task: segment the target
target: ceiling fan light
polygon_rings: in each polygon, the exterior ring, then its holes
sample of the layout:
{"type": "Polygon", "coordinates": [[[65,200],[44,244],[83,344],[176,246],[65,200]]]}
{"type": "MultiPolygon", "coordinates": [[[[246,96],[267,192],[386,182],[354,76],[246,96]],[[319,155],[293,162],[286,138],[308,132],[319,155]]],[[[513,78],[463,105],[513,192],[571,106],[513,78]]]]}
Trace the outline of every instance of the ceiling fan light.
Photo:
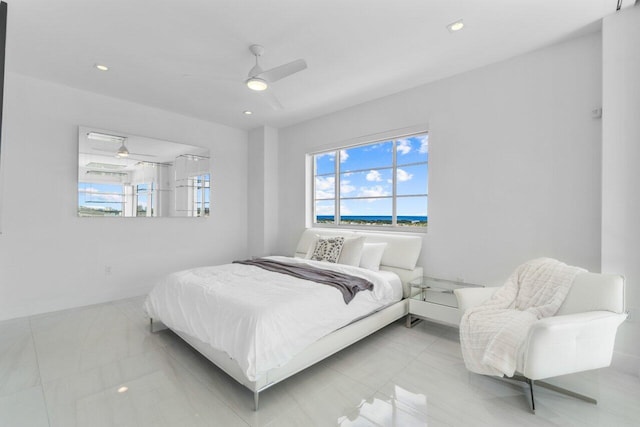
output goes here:
{"type": "Polygon", "coordinates": [[[268,88],[268,84],[265,80],[258,77],[250,77],[246,82],[247,87],[252,90],[257,91],[263,91],[267,89],[268,88]]]}
{"type": "Polygon", "coordinates": [[[116,153],[116,157],[123,158],[125,158],[129,156],[129,152],[127,148],[126,147],[125,148],[124,141],[116,153]]]}

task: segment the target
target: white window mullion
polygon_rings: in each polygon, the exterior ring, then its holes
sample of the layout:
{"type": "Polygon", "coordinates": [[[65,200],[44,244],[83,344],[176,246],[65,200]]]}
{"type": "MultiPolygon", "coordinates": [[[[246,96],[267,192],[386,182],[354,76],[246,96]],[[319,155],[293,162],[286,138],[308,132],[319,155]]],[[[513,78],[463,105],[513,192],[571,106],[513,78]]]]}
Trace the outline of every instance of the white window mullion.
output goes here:
{"type": "Polygon", "coordinates": [[[396,198],[397,192],[397,140],[393,140],[392,151],[392,222],[391,226],[393,227],[397,226],[397,202],[396,204],[397,196],[396,198]]]}
{"type": "Polygon", "coordinates": [[[338,226],[340,223],[340,166],[339,168],[340,162],[341,150],[337,150],[335,157],[335,181],[334,179],[335,187],[335,196],[334,200],[335,206],[334,213],[335,211],[335,218],[334,223],[338,226]]]}
{"type": "Polygon", "coordinates": [[[312,216],[311,223],[312,225],[317,224],[317,218],[316,203],[317,205],[316,196],[316,180],[317,178],[316,155],[311,156],[313,174],[312,172],[311,194],[312,200],[312,216]]]}

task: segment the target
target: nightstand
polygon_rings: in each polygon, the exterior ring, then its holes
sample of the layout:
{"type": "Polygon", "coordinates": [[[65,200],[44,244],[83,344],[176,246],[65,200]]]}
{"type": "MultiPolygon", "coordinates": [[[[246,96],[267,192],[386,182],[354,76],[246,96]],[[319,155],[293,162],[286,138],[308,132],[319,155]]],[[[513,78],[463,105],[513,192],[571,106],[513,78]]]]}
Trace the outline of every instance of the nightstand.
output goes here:
{"type": "Polygon", "coordinates": [[[409,312],[406,322],[406,327],[411,327],[423,319],[430,320],[455,326],[459,326],[460,320],[463,314],[458,308],[458,303],[453,291],[458,288],[479,287],[485,286],[462,282],[454,281],[429,277],[421,277],[410,282],[411,290],[409,301],[409,312]]]}

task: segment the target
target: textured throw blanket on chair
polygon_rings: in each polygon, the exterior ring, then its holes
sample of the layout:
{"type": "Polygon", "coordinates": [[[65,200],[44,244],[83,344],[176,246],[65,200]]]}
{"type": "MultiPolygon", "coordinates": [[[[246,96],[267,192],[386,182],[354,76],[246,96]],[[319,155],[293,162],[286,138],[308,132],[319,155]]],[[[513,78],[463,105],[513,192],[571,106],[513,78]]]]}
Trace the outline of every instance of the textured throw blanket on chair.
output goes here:
{"type": "Polygon", "coordinates": [[[578,273],[585,270],[571,266],[550,258],[539,258],[520,265],[502,287],[487,301],[481,305],[468,309],[462,317],[460,328],[461,347],[466,367],[471,371],[481,374],[512,377],[517,367],[518,350],[526,338],[529,329],[534,322],[541,318],[552,316],[557,312],[567,295],[575,277],[578,273]]]}

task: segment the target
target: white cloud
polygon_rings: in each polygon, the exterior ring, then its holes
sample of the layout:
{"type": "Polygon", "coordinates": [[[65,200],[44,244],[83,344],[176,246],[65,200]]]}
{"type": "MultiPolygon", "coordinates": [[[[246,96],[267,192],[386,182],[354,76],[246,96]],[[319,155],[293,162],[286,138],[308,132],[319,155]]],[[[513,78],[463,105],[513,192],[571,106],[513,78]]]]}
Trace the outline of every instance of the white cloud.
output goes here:
{"type": "MultiPolygon", "coordinates": [[[[331,151],[333,152],[329,152],[316,155],[316,158],[320,158],[325,156],[329,157],[331,161],[334,161],[336,156],[336,151],[331,151]]],[[[340,162],[343,163],[349,158],[349,155],[345,149],[341,149],[343,150],[340,150],[340,162]]]]}
{"type": "Polygon", "coordinates": [[[356,186],[350,185],[350,181],[346,180],[341,180],[340,182],[341,194],[348,194],[356,190],[356,186]]]}
{"type": "Polygon", "coordinates": [[[343,150],[340,150],[340,163],[344,163],[349,157],[349,156],[346,150],[345,149],[341,149],[343,150]]]}
{"type": "Polygon", "coordinates": [[[319,204],[321,205],[316,205],[316,215],[334,215],[334,209],[333,205],[327,205],[319,204]]]}
{"type": "Polygon", "coordinates": [[[397,152],[398,152],[403,155],[404,155],[408,154],[411,150],[412,148],[410,142],[406,139],[400,139],[399,141],[398,139],[396,146],[397,152]]]}
{"type": "Polygon", "coordinates": [[[335,159],[335,152],[327,152],[329,153],[324,153],[315,155],[316,159],[319,159],[326,156],[329,157],[329,161],[334,161],[335,159]]]}
{"type": "Polygon", "coordinates": [[[422,135],[418,137],[418,138],[420,142],[420,146],[419,151],[420,154],[424,154],[428,153],[428,135],[422,135]]]}
{"type": "Polygon", "coordinates": [[[335,184],[335,177],[331,176],[327,177],[322,176],[318,176],[317,178],[316,176],[315,184],[316,190],[326,190],[334,188],[335,184]]]}
{"type": "Polygon", "coordinates": [[[333,199],[334,197],[334,192],[320,191],[316,191],[316,199],[333,199]]]}
{"type": "Polygon", "coordinates": [[[343,204],[341,204],[340,207],[340,212],[341,216],[344,215],[351,215],[352,213],[350,209],[343,204]]]}
{"type": "Polygon", "coordinates": [[[402,169],[397,169],[397,178],[398,182],[405,182],[411,180],[413,176],[413,174],[411,174],[402,169]]]}
{"type": "Polygon", "coordinates": [[[101,190],[93,187],[88,187],[82,190],[83,192],[87,193],[86,199],[90,199],[85,203],[97,202],[122,203],[122,196],[115,194],[105,194],[101,193],[101,190]]]}
{"type": "Polygon", "coordinates": [[[378,182],[382,181],[382,178],[380,172],[376,170],[371,170],[366,176],[366,180],[372,182],[378,182]]]}
{"type": "Polygon", "coordinates": [[[361,187],[359,192],[358,197],[377,197],[388,196],[389,194],[388,192],[384,190],[384,187],[380,185],[375,185],[377,186],[367,187],[361,187]]]}
{"type": "Polygon", "coordinates": [[[331,176],[330,177],[318,176],[315,181],[315,198],[320,199],[333,198],[335,191],[335,177],[331,176]]]}

